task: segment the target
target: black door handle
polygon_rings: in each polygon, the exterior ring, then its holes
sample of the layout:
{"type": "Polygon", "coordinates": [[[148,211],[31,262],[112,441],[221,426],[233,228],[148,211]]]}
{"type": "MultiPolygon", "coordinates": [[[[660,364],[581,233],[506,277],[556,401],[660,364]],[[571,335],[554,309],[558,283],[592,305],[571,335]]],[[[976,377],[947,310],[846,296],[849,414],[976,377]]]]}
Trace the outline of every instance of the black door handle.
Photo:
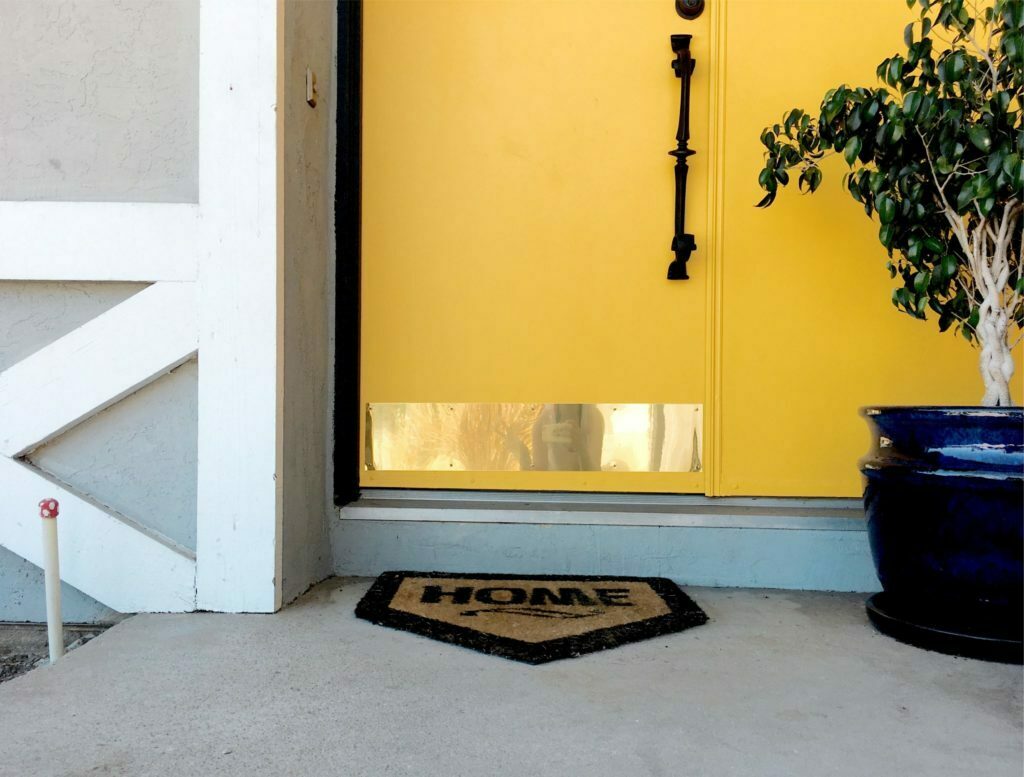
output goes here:
{"type": "Polygon", "coordinates": [[[696,247],[694,236],[685,232],[685,212],[686,188],[688,169],[687,158],[695,153],[689,146],[690,81],[695,64],[689,48],[692,35],[671,35],[671,45],[676,58],[672,63],[673,70],[681,83],[681,93],[679,120],[676,138],[678,147],[668,153],[676,158],[675,169],[675,231],[670,249],[675,253],[675,258],[669,266],[667,276],[669,280],[684,280],[689,278],[686,264],[696,247]]]}

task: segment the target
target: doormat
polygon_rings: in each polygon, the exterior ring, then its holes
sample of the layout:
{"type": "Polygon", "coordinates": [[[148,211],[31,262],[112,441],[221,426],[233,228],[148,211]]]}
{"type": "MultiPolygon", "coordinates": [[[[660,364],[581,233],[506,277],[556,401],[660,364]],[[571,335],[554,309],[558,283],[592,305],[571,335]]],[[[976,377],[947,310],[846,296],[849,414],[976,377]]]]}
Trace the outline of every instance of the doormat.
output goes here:
{"type": "Polygon", "coordinates": [[[478,574],[396,571],[380,575],[355,609],[357,617],[382,625],[525,663],[537,664],[603,650],[700,625],[707,621],[707,615],[670,580],[658,578],[583,576],[478,574]]]}

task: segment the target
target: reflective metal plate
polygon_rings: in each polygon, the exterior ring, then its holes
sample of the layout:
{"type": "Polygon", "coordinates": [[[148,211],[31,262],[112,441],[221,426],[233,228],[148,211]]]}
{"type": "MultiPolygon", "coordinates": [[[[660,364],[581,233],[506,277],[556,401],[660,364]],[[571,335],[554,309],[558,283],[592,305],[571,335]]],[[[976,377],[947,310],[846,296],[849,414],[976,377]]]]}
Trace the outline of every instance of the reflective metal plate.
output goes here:
{"type": "Polygon", "coordinates": [[[366,412],[366,469],[389,471],[580,471],[635,472],[700,472],[702,453],[702,404],[390,403],[370,403],[366,412]]]}

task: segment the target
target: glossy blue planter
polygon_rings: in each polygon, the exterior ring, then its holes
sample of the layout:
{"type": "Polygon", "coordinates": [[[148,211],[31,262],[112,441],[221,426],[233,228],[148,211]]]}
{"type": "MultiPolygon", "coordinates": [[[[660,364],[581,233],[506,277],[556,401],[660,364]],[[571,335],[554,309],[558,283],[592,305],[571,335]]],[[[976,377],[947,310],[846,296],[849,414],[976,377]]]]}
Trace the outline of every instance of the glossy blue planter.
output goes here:
{"type": "Polygon", "coordinates": [[[872,554],[884,592],[868,602],[868,612],[877,627],[903,641],[946,652],[1007,661],[1020,661],[1024,579],[1024,411],[1020,408],[936,407],[888,407],[862,410],[873,432],[873,450],[860,464],[866,480],[864,496],[872,554]]]}

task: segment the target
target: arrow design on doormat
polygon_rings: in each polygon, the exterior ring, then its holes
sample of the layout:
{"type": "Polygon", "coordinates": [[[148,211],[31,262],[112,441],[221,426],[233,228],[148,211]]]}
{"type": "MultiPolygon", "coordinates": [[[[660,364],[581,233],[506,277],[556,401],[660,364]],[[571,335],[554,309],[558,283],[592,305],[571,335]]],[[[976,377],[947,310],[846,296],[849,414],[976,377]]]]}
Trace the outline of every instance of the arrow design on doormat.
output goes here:
{"type": "Polygon", "coordinates": [[[494,613],[517,615],[528,617],[563,619],[575,619],[593,617],[605,613],[602,609],[597,608],[584,612],[576,612],[558,611],[529,607],[493,607],[464,611],[459,615],[470,617],[474,617],[479,614],[494,613]]]}

